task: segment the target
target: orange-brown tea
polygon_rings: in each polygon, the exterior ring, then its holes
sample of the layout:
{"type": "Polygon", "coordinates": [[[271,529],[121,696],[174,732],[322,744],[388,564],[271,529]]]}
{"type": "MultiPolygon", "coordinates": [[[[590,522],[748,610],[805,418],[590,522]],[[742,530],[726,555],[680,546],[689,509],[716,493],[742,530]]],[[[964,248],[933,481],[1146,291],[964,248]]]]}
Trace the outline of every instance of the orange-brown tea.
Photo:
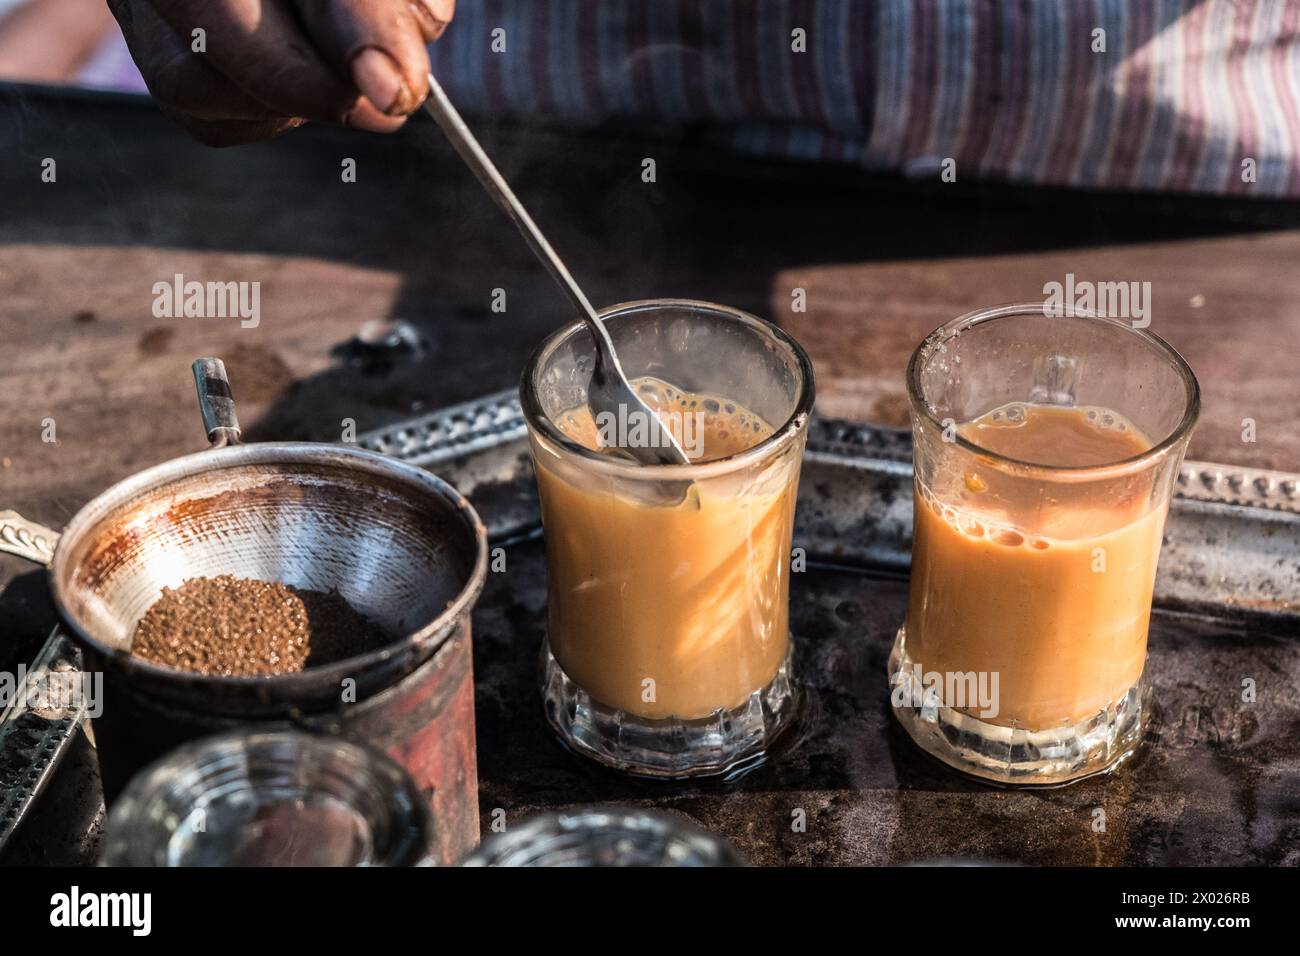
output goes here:
{"type": "MultiPolygon", "coordinates": [[[[916,486],[912,581],[906,627],[907,654],[928,673],[997,673],[997,715],[976,714],[991,723],[1035,730],[1081,721],[1115,701],[1137,682],[1144,667],[1151,599],[1167,505],[1150,506],[1150,482],[1136,484],[1128,494],[1099,501],[1084,483],[1076,495],[1065,484],[1053,500],[1023,493],[1038,483],[1020,484],[1004,468],[940,470],[929,487],[916,486]]],[[[961,435],[986,450],[1023,462],[1062,467],[1092,467],[1116,463],[1148,451],[1152,443],[1119,414],[1104,408],[1042,406],[1018,403],[994,410],[957,428],[961,435]]]]}
{"type": "MultiPolygon", "coordinates": [[[[755,475],[754,470],[691,481],[680,499],[642,500],[620,490],[596,470],[567,468],[562,461],[538,455],[537,468],[550,579],[549,638],[551,652],[572,680],[599,702],[643,718],[695,718],[736,706],[772,681],[788,653],[788,565],[799,457],[788,453],[755,475]]],[[[674,413],[687,425],[683,443],[695,464],[716,461],[757,445],[772,434],[772,425],[725,397],[686,393],[656,379],[638,379],[633,384],[666,423],[674,413]],[[698,443],[689,432],[698,426],[698,443]]],[[[585,406],[557,415],[556,425],[572,440],[596,451],[602,447],[601,433],[585,406]]]]}

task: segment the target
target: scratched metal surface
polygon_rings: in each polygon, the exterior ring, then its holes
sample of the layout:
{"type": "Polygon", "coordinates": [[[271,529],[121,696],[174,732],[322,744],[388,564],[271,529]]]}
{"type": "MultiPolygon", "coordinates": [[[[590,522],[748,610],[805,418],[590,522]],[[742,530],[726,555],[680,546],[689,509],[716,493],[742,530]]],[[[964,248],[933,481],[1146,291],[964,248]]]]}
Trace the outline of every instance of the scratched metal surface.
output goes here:
{"type": "MultiPolygon", "coordinates": [[[[1162,555],[1149,663],[1158,711],[1140,755],[1111,776],[1056,790],[1002,791],[955,775],[919,752],[893,722],[887,706],[885,659],[904,610],[911,529],[910,440],[905,433],[833,421],[814,421],[802,480],[795,543],[807,549],[815,564],[792,580],[792,624],[807,698],[802,719],[765,765],[733,783],[656,784],[624,778],[565,753],[545,728],[534,674],[545,621],[545,569],[535,496],[517,403],[505,392],[362,436],[361,444],[430,467],[468,494],[507,553],[507,572],[491,575],[474,619],[474,656],[482,820],[501,808],[509,818],[577,804],[617,801],[678,811],[731,840],[752,863],[765,864],[879,864],[953,858],[1038,864],[1300,864],[1300,499],[1295,476],[1186,464],[1162,555]],[[1242,700],[1245,680],[1255,684],[1254,702],[1242,700]]],[[[67,854],[93,860],[98,829],[78,823],[70,833],[50,806],[94,804],[95,781],[70,758],[64,771],[18,772],[16,791],[26,787],[31,821],[6,850],[6,860],[34,859],[38,845],[63,841],[67,854]]],[[[0,772],[14,760],[0,748],[0,772]]]]}
{"type": "Polygon", "coordinates": [[[474,625],[481,820],[500,807],[509,819],[570,805],[610,801],[679,811],[729,840],[754,864],[884,864],[952,858],[1029,864],[1104,865],[1300,864],[1300,640],[1158,612],[1153,622],[1150,663],[1159,715],[1139,756],[1110,776],[1053,791],[996,790],[955,775],[920,752],[895,723],[887,706],[886,659],[906,602],[906,580],[820,566],[793,576],[791,604],[799,671],[808,693],[802,725],[767,764],[733,784],[668,784],[630,780],[566,753],[542,722],[535,661],[545,625],[545,571],[542,544],[534,538],[507,549],[507,572],[491,576],[474,625]],[[1242,704],[1240,680],[1248,676],[1257,680],[1257,703],[1242,704]],[[793,830],[799,810],[807,823],[804,833],[793,830]]]}

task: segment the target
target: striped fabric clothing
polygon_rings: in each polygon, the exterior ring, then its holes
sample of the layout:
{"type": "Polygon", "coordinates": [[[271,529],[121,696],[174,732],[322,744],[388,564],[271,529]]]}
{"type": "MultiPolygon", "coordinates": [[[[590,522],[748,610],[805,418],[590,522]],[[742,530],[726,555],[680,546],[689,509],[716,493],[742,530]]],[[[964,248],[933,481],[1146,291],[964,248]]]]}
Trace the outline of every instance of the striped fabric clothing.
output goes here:
{"type": "Polygon", "coordinates": [[[596,122],[610,117],[663,119],[701,124],[739,151],[936,175],[1098,188],[1280,197],[1300,194],[1300,0],[481,0],[463,0],[445,37],[432,47],[433,69],[466,112],[558,117],[570,122],[596,122]]]}

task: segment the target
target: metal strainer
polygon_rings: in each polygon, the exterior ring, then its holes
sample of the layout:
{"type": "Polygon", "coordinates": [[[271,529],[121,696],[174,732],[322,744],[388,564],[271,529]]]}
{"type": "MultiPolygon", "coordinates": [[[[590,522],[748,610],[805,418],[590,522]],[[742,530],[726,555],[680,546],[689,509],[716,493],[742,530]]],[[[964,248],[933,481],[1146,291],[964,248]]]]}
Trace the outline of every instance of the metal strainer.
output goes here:
{"type": "MultiPolygon", "coordinates": [[[[224,367],[218,359],[199,359],[194,370],[211,449],[153,466],[109,488],[76,514],[61,535],[26,522],[12,512],[0,513],[0,548],[50,565],[53,597],[65,627],[86,653],[86,670],[105,672],[105,713],[95,721],[107,791],[115,790],[130,772],[175,743],[225,723],[334,712],[334,728],[344,732],[368,698],[382,696],[454,640],[465,645],[456,671],[469,681],[469,613],[482,588],[486,571],[486,530],[467,500],[442,480],[414,466],[368,451],[343,445],[290,442],[242,445],[224,367]],[[130,643],[137,623],[166,587],[175,588],[188,579],[225,574],[320,591],[334,590],[386,633],[387,641],[360,643],[345,659],[274,677],[221,677],[183,672],[130,656],[130,643]],[[130,737],[130,766],[110,769],[105,752],[130,737]],[[118,739],[105,741],[101,724],[118,739]]],[[[390,748],[427,729],[408,713],[376,721],[371,726],[392,727],[393,740],[368,740],[390,748]]],[[[445,694],[468,696],[468,759],[473,767],[472,687],[458,678],[445,694]]],[[[447,704],[421,700],[433,713],[447,704]]]]}

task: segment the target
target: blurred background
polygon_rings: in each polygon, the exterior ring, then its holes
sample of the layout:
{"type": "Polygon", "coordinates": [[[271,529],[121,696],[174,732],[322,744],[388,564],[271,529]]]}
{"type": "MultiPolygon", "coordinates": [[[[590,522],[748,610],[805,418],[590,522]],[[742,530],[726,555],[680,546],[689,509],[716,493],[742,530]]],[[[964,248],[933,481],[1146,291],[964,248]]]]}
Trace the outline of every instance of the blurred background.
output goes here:
{"type": "Polygon", "coordinates": [[[99,88],[144,92],[145,86],[127,52],[116,24],[104,0],[0,0],[0,78],[33,83],[67,84],[99,88]]]}

